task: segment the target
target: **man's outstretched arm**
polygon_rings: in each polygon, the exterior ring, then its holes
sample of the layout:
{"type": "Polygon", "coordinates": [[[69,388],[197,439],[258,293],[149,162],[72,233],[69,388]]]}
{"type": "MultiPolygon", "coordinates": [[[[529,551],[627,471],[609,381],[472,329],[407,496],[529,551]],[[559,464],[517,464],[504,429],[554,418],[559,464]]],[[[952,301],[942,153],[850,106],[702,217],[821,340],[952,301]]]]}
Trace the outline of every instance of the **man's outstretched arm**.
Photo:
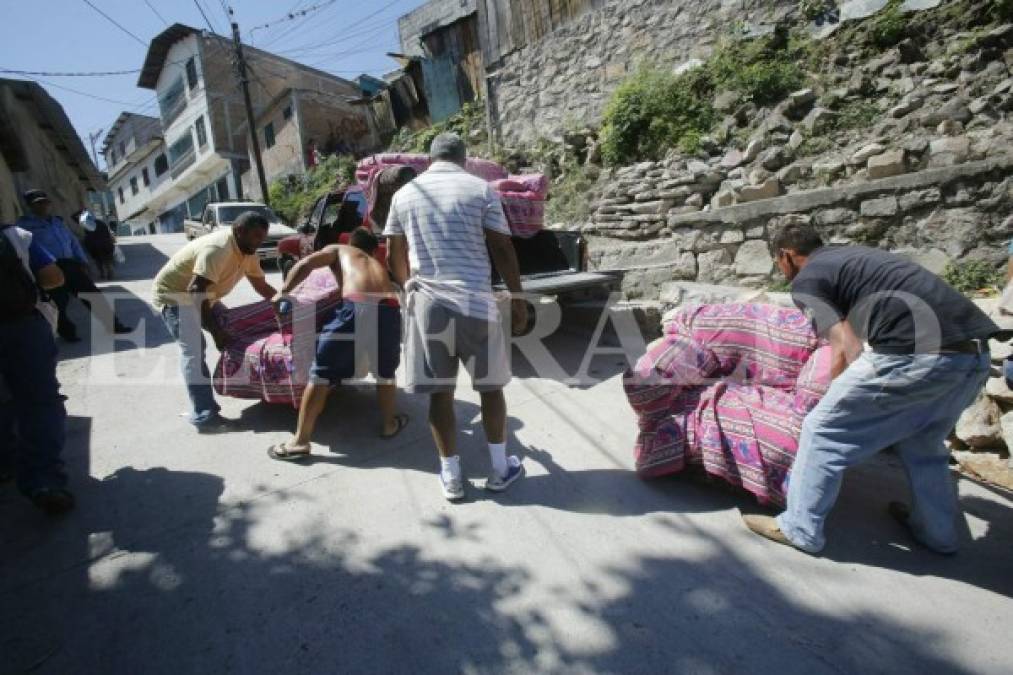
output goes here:
{"type": "Polygon", "coordinates": [[[339,262],[340,245],[329,245],[299,261],[291,270],[280,291],[276,293],[270,298],[272,303],[278,310],[278,303],[305,280],[313,270],[325,267],[331,267],[334,271],[340,291],[343,284],[342,272],[339,262]]]}

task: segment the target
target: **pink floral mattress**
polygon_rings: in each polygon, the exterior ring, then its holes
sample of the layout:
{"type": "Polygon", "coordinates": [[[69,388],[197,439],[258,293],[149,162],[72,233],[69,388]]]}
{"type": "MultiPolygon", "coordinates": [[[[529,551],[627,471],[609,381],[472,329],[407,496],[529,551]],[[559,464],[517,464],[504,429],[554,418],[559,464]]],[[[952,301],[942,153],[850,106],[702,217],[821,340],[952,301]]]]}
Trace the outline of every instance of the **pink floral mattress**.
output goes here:
{"type": "Polygon", "coordinates": [[[799,310],[758,304],[723,304],[686,307],[666,324],[663,338],[653,343],[626,379],[625,392],[638,417],[639,432],[634,449],[638,474],[647,478],[680,472],[688,465],[702,466],[706,472],[752,492],[761,503],[784,504],[789,473],[797,449],[802,420],[826,392],[830,381],[830,347],[820,346],[807,318],[799,310]]]}
{"type": "Polygon", "coordinates": [[[232,341],[221,354],[213,375],[213,384],[218,394],[245,399],[258,399],[270,403],[286,403],[298,408],[314,357],[318,332],[340,304],[337,285],[331,270],[318,268],[293,292],[294,310],[280,325],[269,302],[262,301],[230,309],[220,305],[215,308],[216,319],[230,334],[232,341]]]}
{"type": "MultiPolygon", "coordinates": [[[[470,173],[490,183],[494,190],[500,195],[506,217],[513,234],[523,238],[530,238],[544,227],[545,205],[549,186],[548,179],[543,174],[509,175],[504,167],[492,161],[469,157],[466,169],[470,173]]],[[[378,178],[384,168],[401,165],[410,166],[420,173],[428,169],[431,161],[427,155],[408,153],[382,153],[369,156],[360,161],[356,171],[356,180],[363,188],[370,211],[376,199],[378,178]]]]}

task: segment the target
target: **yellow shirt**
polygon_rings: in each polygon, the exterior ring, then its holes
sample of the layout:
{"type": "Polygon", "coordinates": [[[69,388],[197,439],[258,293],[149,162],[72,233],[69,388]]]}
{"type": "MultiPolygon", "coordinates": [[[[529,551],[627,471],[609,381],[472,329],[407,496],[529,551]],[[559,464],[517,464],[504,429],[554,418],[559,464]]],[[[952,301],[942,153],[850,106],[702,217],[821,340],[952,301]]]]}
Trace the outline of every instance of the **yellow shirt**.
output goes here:
{"type": "Polygon", "coordinates": [[[242,277],[265,277],[257,255],[245,255],[238,247],[231,228],[224,229],[202,236],[190,242],[174,255],[159,272],[154,280],[153,305],[159,309],[167,305],[189,304],[188,288],[194,276],[200,276],[212,282],[207,291],[210,300],[219,300],[230,292],[242,277]]]}

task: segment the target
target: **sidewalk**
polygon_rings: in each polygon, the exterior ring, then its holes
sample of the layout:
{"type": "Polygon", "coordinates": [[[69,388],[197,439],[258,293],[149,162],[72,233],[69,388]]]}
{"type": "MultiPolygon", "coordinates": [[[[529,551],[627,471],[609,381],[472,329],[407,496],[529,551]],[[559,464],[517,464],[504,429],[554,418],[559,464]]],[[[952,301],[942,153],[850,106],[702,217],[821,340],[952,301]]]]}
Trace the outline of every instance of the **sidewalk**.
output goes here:
{"type": "MultiPolygon", "coordinates": [[[[907,497],[901,465],[888,456],[850,473],[828,530],[832,538],[823,556],[816,559],[764,541],[744,529],[738,513],[756,503],[676,479],[644,483],[631,472],[635,421],[623,395],[618,357],[602,357],[594,365],[607,381],[574,389],[546,380],[517,377],[507,390],[511,450],[524,456],[529,475],[503,495],[486,495],[479,489],[488,461],[478,416],[478,399],[466,385],[458,393],[462,459],[473,484],[467,503],[450,506],[440,494],[424,399],[399,393],[399,403],[413,421],[395,441],[378,440],[372,390],[340,389],[329,402],[309,465],[272,462],[264,451],[294,428],[295,410],[221,397],[225,415],[240,420],[240,432],[198,437],[181,417],[187,398],[176,369],[177,350],[146,303],[157,265],[183,244],[182,235],[132,239],[123,246],[129,262],[113,285],[137,297],[123,305],[127,319],[152,321],[145,350],[128,346],[88,358],[87,344],[63,346],[60,374],[70,413],[67,458],[80,507],[65,520],[49,522],[5,485],[0,493],[0,673],[206,673],[511,672],[1002,673],[1013,663],[1013,501],[964,478],[959,484],[968,527],[961,555],[944,559],[914,548],[884,510],[889,499],[907,497]],[[136,378],[162,370],[162,383],[120,385],[102,380],[110,372],[136,378]]],[[[570,336],[551,343],[566,364],[579,363],[581,343],[570,336]]],[[[254,298],[243,282],[229,305],[254,298]]]]}

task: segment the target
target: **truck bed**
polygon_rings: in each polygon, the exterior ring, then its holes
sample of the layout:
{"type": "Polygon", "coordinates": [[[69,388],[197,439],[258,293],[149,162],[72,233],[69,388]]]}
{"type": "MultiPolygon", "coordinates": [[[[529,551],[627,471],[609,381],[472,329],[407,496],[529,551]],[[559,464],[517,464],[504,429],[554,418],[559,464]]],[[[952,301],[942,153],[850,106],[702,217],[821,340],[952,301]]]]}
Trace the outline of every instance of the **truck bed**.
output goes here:
{"type": "MultiPolygon", "coordinates": [[[[612,287],[619,281],[615,275],[601,272],[571,271],[558,271],[521,276],[521,285],[524,292],[546,295],[554,295],[596,287],[612,287]]],[[[505,290],[505,286],[501,282],[495,285],[495,290],[505,290]]]]}

